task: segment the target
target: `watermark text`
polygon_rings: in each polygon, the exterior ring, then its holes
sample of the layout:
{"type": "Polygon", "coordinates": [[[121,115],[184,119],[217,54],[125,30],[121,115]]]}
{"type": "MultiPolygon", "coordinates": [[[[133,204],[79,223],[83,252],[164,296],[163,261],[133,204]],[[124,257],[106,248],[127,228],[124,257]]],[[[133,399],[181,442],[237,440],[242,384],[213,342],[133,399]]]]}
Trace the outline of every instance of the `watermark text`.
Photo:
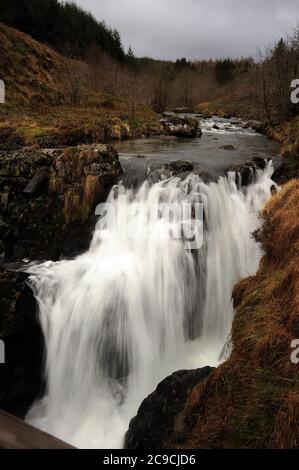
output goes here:
{"type": "Polygon", "coordinates": [[[5,364],[5,344],[3,340],[0,340],[0,364],[5,364]]]}
{"type": "Polygon", "coordinates": [[[5,102],[5,84],[3,80],[0,80],[0,104],[4,104],[5,102]]]}
{"type": "Polygon", "coordinates": [[[299,102],[299,79],[294,79],[291,83],[291,87],[293,90],[291,94],[291,102],[294,104],[298,104],[299,102]]]}
{"type": "Polygon", "coordinates": [[[299,339],[294,339],[291,344],[291,349],[292,347],[293,351],[291,355],[291,362],[296,365],[299,364],[299,339]]]}

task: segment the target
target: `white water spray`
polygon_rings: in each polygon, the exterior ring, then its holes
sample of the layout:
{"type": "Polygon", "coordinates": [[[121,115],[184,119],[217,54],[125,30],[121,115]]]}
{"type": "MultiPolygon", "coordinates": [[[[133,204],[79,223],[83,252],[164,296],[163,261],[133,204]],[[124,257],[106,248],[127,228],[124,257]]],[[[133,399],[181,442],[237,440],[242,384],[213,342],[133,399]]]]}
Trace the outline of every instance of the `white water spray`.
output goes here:
{"type": "Polygon", "coordinates": [[[130,420],[135,414],[142,400],[155,389],[156,385],[170,373],[183,368],[195,368],[219,363],[221,353],[230,333],[233,314],[231,299],[232,288],[238,280],[257,271],[261,251],[250,235],[259,226],[258,211],[270,195],[272,167],[270,162],[264,171],[258,172],[256,179],[244,192],[236,187],[234,174],[219,179],[218,183],[204,184],[198,176],[190,175],[185,181],[175,178],[151,185],[146,181],[136,193],[119,186],[111,191],[108,202],[116,205],[119,194],[125,195],[128,204],[139,202],[145,208],[162,201],[168,203],[201,200],[205,205],[204,246],[195,252],[186,251],[183,241],[155,236],[158,230],[172,231],[174,224],[160,216],[150,222],[138,211],[132,211],[129,222],[136,229],[136,233],[147,233],[147,237],[124,237],[120,226],[108,221],[108,227],[104,229],[101,220],[97,225],[89,251],[75,260],[45,263],[30,268],[31,280],[40,308],[40,320],[45,337],[47,353],[46,362],[47,390],[44,398],[33,406],[27,417],[31,423],[81,448],[120,448],[130,420]]]}

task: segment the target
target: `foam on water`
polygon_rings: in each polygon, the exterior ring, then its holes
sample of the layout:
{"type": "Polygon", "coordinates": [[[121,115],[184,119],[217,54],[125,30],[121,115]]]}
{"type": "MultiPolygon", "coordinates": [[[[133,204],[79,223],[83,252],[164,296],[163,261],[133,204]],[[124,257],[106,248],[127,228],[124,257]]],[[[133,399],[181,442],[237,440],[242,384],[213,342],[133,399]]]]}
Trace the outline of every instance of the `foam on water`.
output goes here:
{"type": "Polygon", "coordinates": [[[258,173],[255,181],[246,190],[237,188],[235,174],[219,178],[218,183],[204,184],[199,177],[193,174],[183,181],[174,178],[151,185],[146,181],[136,193],[120,185],[112,190],[107,202],[114,206],[120,217],[127,217],[120,224],[109,218],[105,226],[102,219],[98,222],[90,248],[86,253],[72,260],[44,263],[30,268],[31,281],[40,309],[40,319],[46,342],[46,366],[47,388],[44,398],[34,405],[26,417],[29,422],[80,448],[120,448],[130,420],[136,413],[141,402],[164,377],[177,370],[219,364],[223,350],[230,333],[233,315],[231,300],[232,289],[237,280],[256,272],[261,251],[250,235],[259,225],[258,212],[270,195],[273,167],[269,162],[266,169],[258,173]],[[158,237],[156,233],[167,233],[175,229],[175,220],[169,221],[160,213],[148,220],[144,215],[156,203],[199,201],[204,202],[204,242],[201,250],[187,251],[183,240],[158,237]],[[139,208],[124,216],[119,203],[120,196],[129,207],[139,202],[139,208]],[[126,237],[122,228],[125,223],[137,234],[146,234],[146,236],[126,237]]]}

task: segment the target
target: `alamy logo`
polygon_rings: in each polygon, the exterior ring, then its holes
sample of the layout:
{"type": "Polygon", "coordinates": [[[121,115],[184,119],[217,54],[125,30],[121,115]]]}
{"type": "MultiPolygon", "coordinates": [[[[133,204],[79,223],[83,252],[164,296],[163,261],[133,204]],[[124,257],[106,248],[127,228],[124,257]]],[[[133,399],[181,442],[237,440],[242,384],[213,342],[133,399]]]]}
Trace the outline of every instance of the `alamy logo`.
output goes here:
{"type": "Polygon", "coordinates": [[[294,89],[292,93],[291,94],[291,100],[293,104],[298,104],[299,102],[299,79],[294,79],[291,83],[291,88],[294,89]]]}
{"type": "Polygon", "coordinates": [[[0,364],[4,364],[5,362],[5,345],[3,340],[0,340],[0,364]]]}
{"type": "Polygon", "coordinates": [[[5,84],[3,80],[0,80],[0,104],[4,104],[5,102],[5,84]]]}
{"type": "Polygon", "coordinates": [[[291,344],[291,348],[294,349],[294,350],[291,355],[291,362],[296,365],[299,364],[299,339],[294,339],[291,344]]]}
{"type": "Polygon", "coordinates": [[[204,208],[203,203],[191,203],[187,202],[171,203],[157,203],[145,204],[138,202],[128,202],[127,197],[121,194],[117,200],[116,204],[109,203],[99,204],[96,209],[95,215],[100,217],[100,223],[99,227],[104,238],[106,232],[113,229],[119,238],[123,239],[142,240],[150,238],[153,239],[171,239],[182,240],[186,249],[191,250],[199,249],[203,246],[204,208]]]}

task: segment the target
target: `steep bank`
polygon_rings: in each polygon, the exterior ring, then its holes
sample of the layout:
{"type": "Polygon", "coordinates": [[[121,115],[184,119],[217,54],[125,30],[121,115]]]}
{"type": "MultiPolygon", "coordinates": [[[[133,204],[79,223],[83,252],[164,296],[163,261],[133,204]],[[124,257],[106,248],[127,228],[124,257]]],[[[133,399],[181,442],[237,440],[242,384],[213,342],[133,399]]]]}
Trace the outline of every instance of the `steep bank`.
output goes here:
{"type": "Polygon", "coordinates": [[[278,175],[282,182],[292,178],[299,178],[299,116],[290,121],[285,123],[275,128],[267,128],[266,133],[269,137],[277,141],[281,144],[281,154],[283,158],[282,164],[280,170],[280,174],[278,175]]]}
{"type": "MultiPolygon", "coordinates": [[[[292,180],[266,205],[263,212],[264,224],[262,229],[257,235],[265,251],[258,274],[242,281],[235,287],[233,295],[236,312],[232,330],[232,353],[229,359],[221,366],[213,371],[204,382],[200,382],[190,392],[182,410],[176,417],[172,426],[162,430],[166,439],[157,443],[157,448],[295,448],[299,446],[298,420],[299,416],[299,396],[298,391],[299,367],[291,362],[291,341],[299,337],[298,309],[299,305],[299,248],[298,244],[299,232],[298,210],[299,202],[299,180],[292,180]]],[[[156,428],[146,430],[148,442],[155,438],[156,428]]],[[[139,427],[137,440],[142,442],[144,429],[139,427]]],[[[127,446],[134,447],[137,441],[127,441],[127,446]]],[[[141,407],[138,421],[143,418],[141,407]]],[[[164,396],[166,402],[170,390],[164,396]]]]}
{"type": "Polygon", "coordinates": [[[55,148],[59,146],[71,146],[116,140],[142,136],[159,134],[162,129],[159,116],[144,106],[136,105],[133,111],[130,101],[103,91],[97,91],[92,85],[93,72],[86,63],[72,60],[62,56],[50,48],[19,31],[0,23],[0,55],[1,79],[5,80],[6,103],[0,105],[0,150],[13,150],[30,145],[55,148]]]}
{"type": "Polygon", "coordinates": [[[117,153],[110,145],[98,144],[99,145],[74,147],[50,151],[27,148],[12,152],[0,152],[0,232],[1,236],[0,251],[2,260],[20,260],[27,258],[31,260],[42,259],[58,259],[62,256],[73,256],[86,248],[89,243],[95,219],[94,210],[97,204],[104,202],[111,187],[115,183],[122,172],[117,153]]]}

